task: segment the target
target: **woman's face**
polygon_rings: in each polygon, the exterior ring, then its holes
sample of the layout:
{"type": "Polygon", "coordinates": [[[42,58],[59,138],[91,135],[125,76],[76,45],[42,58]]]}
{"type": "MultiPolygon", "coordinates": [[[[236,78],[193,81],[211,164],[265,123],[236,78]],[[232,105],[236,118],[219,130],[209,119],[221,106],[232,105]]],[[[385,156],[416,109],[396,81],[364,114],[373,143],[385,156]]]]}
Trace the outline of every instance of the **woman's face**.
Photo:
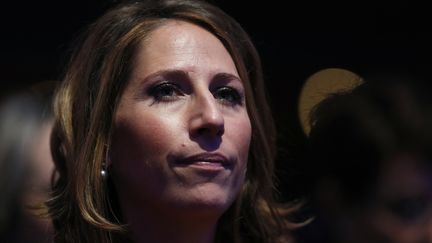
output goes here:
{"type": "Polygon", "coordinates": [[[179,21],[170,21],[154,31],[149,38],[141,43],[136,56],[130,79],[121,98],[115,117],[115,126],[110,153],[111,159],[111,172],[122,209],[135,205],[142,208],[174,210],[188,213],[192,210],[205,210],[210,213],[220,214],[230,206],[237,196],[243,184],[251,135],[251,125],[246,108],[244,87],[231,57],[220,41],[206,30],[190,23],[179,21]]]}

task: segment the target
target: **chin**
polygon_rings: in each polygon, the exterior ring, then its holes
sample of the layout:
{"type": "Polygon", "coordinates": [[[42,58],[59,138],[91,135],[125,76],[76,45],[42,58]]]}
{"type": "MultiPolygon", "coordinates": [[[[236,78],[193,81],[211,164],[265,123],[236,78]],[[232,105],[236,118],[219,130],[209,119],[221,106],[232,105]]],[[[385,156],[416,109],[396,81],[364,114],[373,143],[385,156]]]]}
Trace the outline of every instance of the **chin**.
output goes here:
{"type": "Polygon", "coordinates": [[[178,205],[184,209],[187,208],[194,211],[205,211],[212,212],[216,214],[221,214],[225,212],[233,203],[237,197],[239,193],[228,190],[224,190],[218,186],[212,185],[204,185],[198,188],[190,189],[192,191],[186,192],[179,196],[177,203],[179,203],[178,205]]]}

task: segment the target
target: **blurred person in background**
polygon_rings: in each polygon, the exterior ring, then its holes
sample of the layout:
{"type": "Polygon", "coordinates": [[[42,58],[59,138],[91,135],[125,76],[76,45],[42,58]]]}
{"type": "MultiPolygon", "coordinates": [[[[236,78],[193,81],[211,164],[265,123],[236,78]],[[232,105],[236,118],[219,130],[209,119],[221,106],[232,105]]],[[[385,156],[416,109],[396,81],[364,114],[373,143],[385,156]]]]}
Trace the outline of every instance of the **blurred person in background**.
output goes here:
{"type": "Polygon", "coordinates": [[[311,112],[308,150],[305,166],[310,172],[310,193],[309,214],[315,217],[312,223],[299,231],[299,242],[367,243],[417,243],[432,242],[432,108],[431,85],[416,76],[376,75],[352,90],[333,94],[318,104],[311,112]]]}
{"type": "Polygon", "coordinates": [[[49,144],[51,130],[52,126],[50,97],[30,91],[14,94],[2,100],[0,107],[0,191],[1,195],[0,204],[0,242],[52,242],[52,228],[50,220],[46,217],[41,217],[44,213],[41,209],[49,194],[51,176],[54,165],[51,156],[49,144]]]}

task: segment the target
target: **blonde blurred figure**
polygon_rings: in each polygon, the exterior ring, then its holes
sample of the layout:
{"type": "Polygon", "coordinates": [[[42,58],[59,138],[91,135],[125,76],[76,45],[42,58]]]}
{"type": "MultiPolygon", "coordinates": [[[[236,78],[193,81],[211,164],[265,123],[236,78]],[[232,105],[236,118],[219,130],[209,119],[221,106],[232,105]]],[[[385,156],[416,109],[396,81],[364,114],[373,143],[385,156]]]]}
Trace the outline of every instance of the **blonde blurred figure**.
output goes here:
{"type": "Polygon", "coordinates": [[[52,228],[51,221],[45,217],[41,216],[45,213],[39,210],[48,197],[53,164],[50,151],[49,142],[52,126],[49,97],[40,97],[32,93],[19,93],[6,98],[0,105],[0,191],[1,195],[0,204],[0,242],[52,242],[52,228]]]}

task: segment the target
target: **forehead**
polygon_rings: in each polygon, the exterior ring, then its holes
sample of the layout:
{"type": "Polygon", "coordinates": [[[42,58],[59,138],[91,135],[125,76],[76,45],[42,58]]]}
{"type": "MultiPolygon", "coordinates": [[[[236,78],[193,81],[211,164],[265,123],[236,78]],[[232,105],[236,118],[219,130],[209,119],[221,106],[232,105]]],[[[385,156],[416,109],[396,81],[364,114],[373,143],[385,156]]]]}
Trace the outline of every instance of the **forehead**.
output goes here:
{"type": "Polygon", "coordinates": [[[238,76],[236,66],[230,54],[220,40],[210,32],[199,26],[188,22],[176,20],[168,20],[156,29],[152,31],[148,37],[140,43],[136,56],[135,62],[143,71],[150,72],[158,69],[167,68],[174,69],[179,68],[183,69],[200,67],[201,68],[213,69],[213,71],[220,71],[232,73],[238,76]]]}

